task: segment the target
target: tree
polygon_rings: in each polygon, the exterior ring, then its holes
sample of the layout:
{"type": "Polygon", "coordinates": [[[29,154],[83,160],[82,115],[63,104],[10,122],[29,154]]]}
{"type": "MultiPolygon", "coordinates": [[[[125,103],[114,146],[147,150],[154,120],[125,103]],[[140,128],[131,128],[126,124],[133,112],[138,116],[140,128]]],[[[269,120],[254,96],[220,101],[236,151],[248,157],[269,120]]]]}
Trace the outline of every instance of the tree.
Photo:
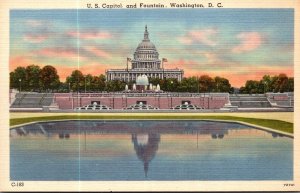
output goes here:
{"type": "Polygon", "coordinates": [[[252,80],[247,80],[245,87],[244,93],[253,94],[259,93],[263,93],[263,85],[262,87],[260,81],[252,80]]]}
{"type": "Polygon", "coordinates": [[[84,84],[85,88],[84,88],[86,92],[90,92],[88,91],[93,90],[94,86],[97,86],[91,83],[94,83],[92,82],[94,77],[90,74],[86,74],[88,75],[84,76],[84,84]]]}
{"type": "Polygon", "coordinates": [[[115,80],[107,82],[107,91],[113,92],[117,91],[121,91],[125,90],[126,82],[118,80],[115,80]]]}
{"type": "Polygon", "coordinates": [[[40,86],[42,89],[43,90],[52,90],[52,91],[59,88],[60,83],[58,73],[57,75],[57,70],[52,66],[49,65],[45,66],[41,69],[39,77],[40,79],[40,86]]]}
{"type": "Polygon", "coordinates": [[[176,92],[179,85],[179,83],[177,79],[175,78],[168,78],[167,80],[166,78],[167,91],[174,92],[176,92]]]}
{"type": "Polygon", "coordinates": [[[104,91],[106,89],[105,76],[101,74],[102,75],[97,76],[93,76],[89,74],[85,76],[87,85],[87,89],[93,91],[104,91]]]}
{"type": "Polygon", "coordinates": [[[89,76],[88,78],[89,83],[88,81],[89,90],[92,91],[102,91],[101,88],[100,83],[101,85],[99,76],[93,76],[92,75],[91,80],[89,76]]]}
{"type": "Polygon", "coordinates": [[[100,75],[99,76],[99,83],[98,87],[99,85],[99,90],[102,91],[104,91],[106,88],[106,76],[102,74],[100,75]]]}
{"type": "Polygon", "coordinates": [[[58,92],[66,93],[69,92],[69,87],[68,83],[64,82],[61,82],[58,89],[58,92]]]}
{"type": "Polygon", "coordinates": [[[188,83],[187,78],[183,78],[179,85],[177,89],[179,93],[180,92],[187,92],[188,87],[188,83]]]}
{"type": "Polygon", "coordinates": [[[275,92],[284,92],[288,91],[288,78],[286,74],[279,74],[279,75],[275,83],[275,92]]]}
{"type": "Polygon", "coordinates": [[[230,84],[228,79],[217,76],[214,79],[215,88],[212,90],[215,92],[230,92],[232,91],[231,84],[230,84]]]}
{"type": "Polygon", "coordinates": [[[206,75],[202,75],[201,77],[200,75],[199,82],[199,91],[202,92],[212,92],[215,86],[215,82],[214,81],[210,76],[206,75]]]}
{"type": "Polygon", "coordinates": [[[181,82],[178,82],[178,88],[177,86],[176,91],[181,92],[198,92],[198,87],[199,85],[198,80],[194,75],[193,77],[183,78],[181,82]]]}
{"type": "Polygon", "coordinates": [[[242,86],[241,88],[240,86],[239,93],[243,94],[247,94],[248,92],[245,87],[242,86]]]}
{"type": "Polygon", "coordinates": [[[69,84],[72,91],[76,91],[79,92],[79,91],[84,89],[84,77],[81,71],[77,70],[74,70],[71,74],[71,75],[66,78],[66,82],[69,84]]]}
{"type": "Polygon", "coordinates": [[[295,78],[292,77],[288,78],[288,90],[286,91],[290,92],[294,92],[294,79],[295,78]]]}
{"type": "Polygon", "coordinates": [[[40,90],[39,85],[40,87],[40,76],[41,70],[39,66],[35,65],[30,65],[26,67],[26,76],[25,80],[27,84],[27,89],[31,91],[35,91],[40,90]]]}
{"type": "Polygon", "coordinates": [[[272,76],[268,75],[264,75],[262,79],[260,81],[252,80],[248,80],[245,85],[245,87],[241,87],[240,90],[241,93],[257,93],[276,92],[293,92],[294,90],[294,78],[292,77],[289,78],[287,75],[282,73],[277,76],[270,77],[272,76]]]}
{"type": "MultiPolygon", "coordinates": [[[[162,79],[152,77],[150,78],[149,79],[149,83],[152,83],[152,85],[156,85],[155,86],[160,83],[160,80],[162,79]]],[[[160,86],[161,86],[161,85],[160,84],[160,86]]]]}
{"type": "Polygon", "coordinates": [[[17,67],[14,71],[10,73],[10,88],[20,89],[20,85],[22,90],[27,90],[26,73],[26,69],[23,67],[17,67]]]}
{"type": "Polygon", "coordinates": [[[264,86],[264,93],[268,92],[272,92],[273,91],[272,82],[272,77],[269,75],[264,75],[261,81],[261,82],[264,86]]]}

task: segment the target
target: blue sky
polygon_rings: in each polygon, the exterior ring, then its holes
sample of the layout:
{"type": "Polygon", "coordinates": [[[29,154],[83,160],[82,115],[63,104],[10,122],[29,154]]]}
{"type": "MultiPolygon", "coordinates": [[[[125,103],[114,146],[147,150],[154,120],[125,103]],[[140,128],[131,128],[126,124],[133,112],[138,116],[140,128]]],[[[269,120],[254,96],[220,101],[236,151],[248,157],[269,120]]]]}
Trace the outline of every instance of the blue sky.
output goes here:
{"type": "Polygon", "coordinates": [[[52,65],[56,67],[63,81],[74,69],[79,69],[85,74],[92,74],[97,75],[105,72],[105,69],[126,67],[126,58],[132,56],[138,44],[143,38],[144,28],[147,24],[150,35],[150,39],[156,46],[161,58],[168,58],[165,68],[183,68],[186,76],[199,76],[205,74],[212,76],[222,76],[228,78],[233,86],[242,86],[247,79],[259,79],[265,74],[275,75],[281,72],[293,77],[294,29],[294,9],[166,9],[128,10],[124,9],[102,10],[85,10],[11,10],[10,15],[10,69],[14,70],[17,66],[26,66],[30,64],[43,65],[52,65]]]}

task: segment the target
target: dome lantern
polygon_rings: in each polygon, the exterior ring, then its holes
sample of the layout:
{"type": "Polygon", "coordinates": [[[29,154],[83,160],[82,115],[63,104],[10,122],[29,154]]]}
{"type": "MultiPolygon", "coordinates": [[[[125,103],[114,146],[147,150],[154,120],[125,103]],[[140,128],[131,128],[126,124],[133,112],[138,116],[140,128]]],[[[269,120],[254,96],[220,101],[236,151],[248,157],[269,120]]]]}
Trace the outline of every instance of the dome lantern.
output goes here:
{"type": "Polygon", "coordinates": [[[149,41],[149,34],[147,30],[147,24],[145,27],[144,37],[144,41],[149,41]]]}
{"type": "Polygon", "coordinates": [[[132,68],[144,68],[159,69],[161,61],[159,59],[159,54],[156,49],[155,45],[151,42],[149,38],[149,34],[148,29],[146,24],[144,34],[144,38],[138,45],[134,54],[134,58],[132,61],[132,68]]]}

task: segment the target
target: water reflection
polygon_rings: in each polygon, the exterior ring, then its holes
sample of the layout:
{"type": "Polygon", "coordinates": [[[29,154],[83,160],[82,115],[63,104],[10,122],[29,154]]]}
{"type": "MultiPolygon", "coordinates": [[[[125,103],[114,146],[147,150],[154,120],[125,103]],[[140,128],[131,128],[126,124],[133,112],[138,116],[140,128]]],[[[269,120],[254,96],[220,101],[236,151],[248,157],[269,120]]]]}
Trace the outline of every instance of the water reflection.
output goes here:
{"type": "MultiPolygon", "coordinates": [[[[141,121],[143,122],[125,121],[60,121],[58,122],[44,123],[32,124],[11,129],[10,135],[13,137],[19,136],[36,135],[43,135],[49,137],[56,136],[60,139],[69,139],[72,135],[80,135],[84,132],[95,135],[113,133],[125,133],[133,135],[136,135],[140,133],[173,134],[187,134],[210,135],[212,139],[223,139],[230,135],[234,135],[235,132],[239,132],[243,130],[250,130],[246,133],[254,136],[257,130],[247,126],[239,124],[219,122],[197,121],[180,122],[174,121],[141,121]]],[[[256,133],[259,135],[263,133],[274,138],[280,137],[284,137],[284,135],[266,131],[267,132],[256,133]]]]}
{"type": "Polygon", "coordinates": [[[68,133],[59,133],[58,135],[59,139],[69,139],[70,138],[70,134],[68,133]]]}
{"type": "Polygon", "coordinates": [[[159,133],[163,134],[172,133],[182,134],[184,133],[189,134],[193,134],[197,133],[201,135],[205,135],[209,134],[214,140],[215,138],[222,139],[226,135],[228,135],[228,131],[231,130],[247,129],[249,127],[238,124],[231,123],[233,124],[218,122],[220,123],[190,121],[189,123],[172,121],[162,121],[158,122],[154,121],[133,122],[123,122],[119,121],[115,122],[103,121],[63,121],[59,122],[45,123],[34,124],[18,127],[11,130],[11,135],[14,136],[39,135],[51,136],[56,135],[60,138],[70,138],[71,134],[79,134],[84,131],[91,134],[116,133],[128,133],[132,134],[143,133],[159,133]]]}
{"type": "Polygon", "coordinates": [[[134,149],[138,158],[142,161],[144,165],[144,169],[145,177],[147,177],[149,166],[150,161],[154,158],[158,149],[158,145],[160,141],[160,135],[156,133],[148,133],[146,134],[132,134],[132,142],[134,145],[134,149]]]}
{"type": "MultiPolygon", "coordinates": [[[[264,151],[260,148],[258,150],[256,145],[266,148],[270,148],[268,152],[275,156],[271,150],[275,147],[274,144],[262,145],[265,140],[256,140],[268,138],[275,142],[286,136],[276,133],[263,131],[239,124],[223,122],[197,121],[56,121],[58,122],[40,123],[27,125],[11,129],[10,134],[11,138],[17,140],[12,140],[13,150],[17,148],[17,151],[32,151],[32,155],[38,155],[37,152],[44,152],[53,153],[65,156],[62,158],[55,158],[55,160],[63,159],[68,156],[78,157],[78,150],[83,158],[92,159],[121,159],[117,164],[122,164],[122,168],[131,168],[128,172],[132,172],[132,163],[141,164],[145,178],[155,175],[152,171],[160,164],[155,163],[156,157],[162,158],[175,155],[175,159],[184,160],[177,163],[184,163],[185,158],[195,159],[193,163],[200,164],[196,161],[202,159],[205,164],[212,162],[221,163],[218,155],[226,156],[230,154],[235,161],[241,159],[241,163],[249,159],[243,159],[242,151],[248,151],[250,156],[264,151]],[[131,151],[137,162],[129,161],[121,161],[125,156],[131,155],[131,151]],[[28,139],[32,139],[30,143],[26,140],[22,143],[20,139],[28,139]],[[44,139],[50,140],[48,142],[40,142],[44,139]],[[255,143],[251,143],[251,139],[256,139],[255,143]],[[207,158],[213,159],[206,163],[207,158]],[[190,148],[191,140],[194,146],[190,148]],[[163,153],[159,153],[160,148],[163,153]],[[239,157],[235,157],[237,152],[239,157]]],[[[156,174],[159,179],[159,172],[156,168],[156,174]]],[[[240,167],[246,167],[244,162],[240,167]]],[[[199,172],[193,175],[201,175],[201,172],[199,172]]],[[[199,164],[196,168],[202,168],[199,164]]],[[[224,164],[228,163],[225,158],[224,164]]],[[[94,168],[87,171],[92,172],[94,168]]],[[[187,165],[187,167],[192,167],[192,165],[187,165]]]]}

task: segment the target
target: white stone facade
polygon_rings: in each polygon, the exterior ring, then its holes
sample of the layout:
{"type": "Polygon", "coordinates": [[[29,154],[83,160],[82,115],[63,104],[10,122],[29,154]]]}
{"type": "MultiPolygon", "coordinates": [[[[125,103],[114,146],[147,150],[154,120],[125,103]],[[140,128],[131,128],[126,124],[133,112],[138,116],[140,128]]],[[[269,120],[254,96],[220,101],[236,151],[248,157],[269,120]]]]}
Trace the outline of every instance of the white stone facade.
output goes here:
{"type": "Polygon", "coordinates": [[[181,81],[184,73],[183,69],[164,69],[162,64],[164,61],[159,59],[159,54],[156,49],[155,45],[151,42],[149,38],[149,34],[146,25],[144,34],[144,38],[137,48],[134,54],[134,58],[131,61],[131,68],[121,69],[112,69],[106,70],[106,78],[108,81],[115,80],[121,80],[127,82],[132,81],[136,81],[137,77],[140,76],[145,75],[149,78],[161,78],[159,79],[168,78],[175,78],[179,81],[181,81]]]}

